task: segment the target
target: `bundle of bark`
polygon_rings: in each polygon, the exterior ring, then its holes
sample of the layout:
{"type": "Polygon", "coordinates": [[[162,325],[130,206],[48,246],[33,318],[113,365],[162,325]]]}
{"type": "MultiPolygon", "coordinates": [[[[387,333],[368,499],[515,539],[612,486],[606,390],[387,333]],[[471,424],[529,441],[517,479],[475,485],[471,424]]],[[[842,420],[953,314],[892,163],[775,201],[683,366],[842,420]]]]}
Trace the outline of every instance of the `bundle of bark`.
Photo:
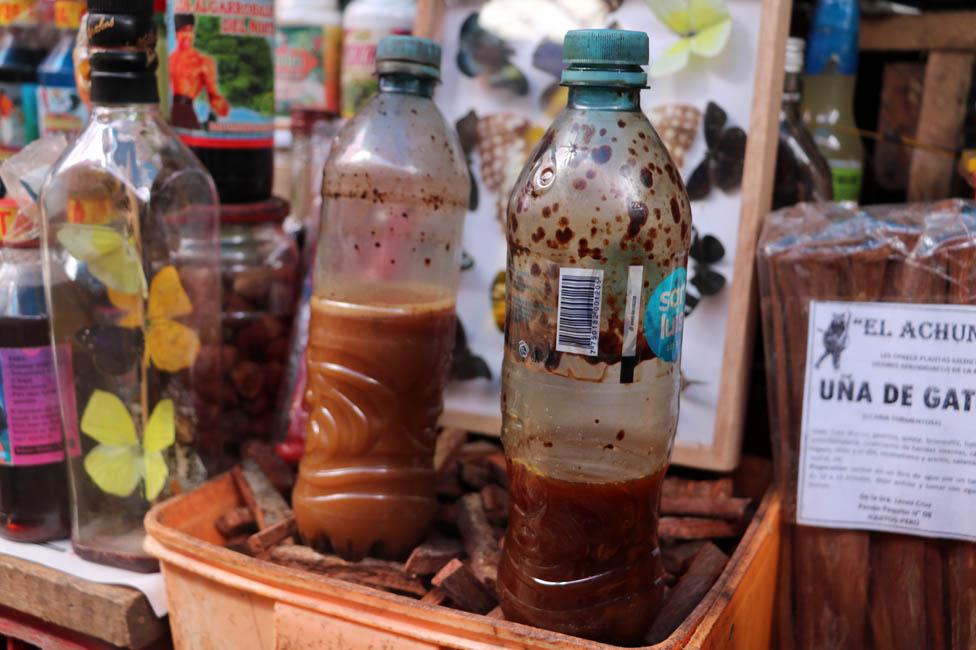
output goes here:
{"type": "MultiPolygon", "coordinates": [[[[268,444],[250,443],[243,448],[244,463],[231,470],[244,505],[227,512],[216,522],[228,548],[279,564],[414,598],[420,601],[503,619],[496,592],[497,568],[508,517],[507,467],[499,441],[473,437],[462,431],[449,429],[440,434],[435,460],[440,506],[433,532],[403,563],[369,558],[354,563],[300,544],[294,517],[285,498],[294,482],[291,469],[276,457],[268,444]]],[[[721,574],[755,511],[753,498],[733,496],[733,478],[725,477],[697,480],[669,477],[664,480],[660,529],[667,596],[647,638],[648,644],[664,640],[687,618],[721,574]]]]}
{"type": "MultiPolygon", "coordinates": [[[[976,204],[964,200],[939,203],[853,208],[835,204],[803,204],[770,214],[759,245],[759,272],[776,479],[784,498],[784,521],[795,522],[797,477],[808,344],[808,307],[812,300],[946,304],[976,304],[976,204]]],[[[976,647],[976,544],[892,534],[786,525],[780,561],[779,639],[782,649],[891,649],[971,650],[976,647]]]]}

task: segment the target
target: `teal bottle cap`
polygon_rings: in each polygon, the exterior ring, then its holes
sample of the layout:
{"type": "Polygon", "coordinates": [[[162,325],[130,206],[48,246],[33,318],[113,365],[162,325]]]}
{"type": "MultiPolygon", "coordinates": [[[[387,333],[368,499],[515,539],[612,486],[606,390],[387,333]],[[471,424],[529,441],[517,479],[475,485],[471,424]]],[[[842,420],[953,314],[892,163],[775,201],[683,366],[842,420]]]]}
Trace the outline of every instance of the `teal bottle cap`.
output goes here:
{"type": "Polygon", "coordinates": [[[391,35],[381,39],[377,45],[376,58],[378,74],[386,74],[399,72],[432,78],[440,80],[441,48],[436,42],[429,39],[411,36],[397,35],[391,35]]]}
{"type": "Polygon", "coordinates": [[[563,44],[563,60],[566,65],[562,75],[562,83],[566,85],[590,85],[646,87],[648,77],[641,67],[649,64],[649,38],[645,32],[608,29],[587,29],[567,31],[563,44]]]}

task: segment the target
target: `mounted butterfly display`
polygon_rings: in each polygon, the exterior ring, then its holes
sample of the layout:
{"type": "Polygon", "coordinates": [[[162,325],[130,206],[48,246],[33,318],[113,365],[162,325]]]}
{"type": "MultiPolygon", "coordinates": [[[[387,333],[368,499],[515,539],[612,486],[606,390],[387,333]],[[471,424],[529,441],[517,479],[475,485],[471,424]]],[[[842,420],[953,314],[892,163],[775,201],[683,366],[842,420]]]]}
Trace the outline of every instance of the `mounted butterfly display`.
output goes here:
{"type": "Polygon", "coordinates": [[[706,108],[703,127],[707,150],[704,158],[693,171],[686,182],[689,198],[693,201],[706,199],[715,185],[725,192],[735,191],[741,186],[744,166],[747,138],[746,132],[740,127],[728,125],[729,119],[726,111],[710,100],[706,108]]]}
{"type": "Polygon", "coordinates": [[[725,247],[718,238],[710,234],[701,236],[697,229],[693,229],[693,239],[690,251],[691,265],[690,287],[686,294],[685,315],[690,315],[704,298],[717,295],[725,288],[727,281],[725,275],[712,267],[725,259],[725,247]]]}
{"type": "Polygon", "coordinates": [[[723,0],[646,0],[657,18],[680,38],[653,61],[649,71],[653,77],[663,77],[673,75],[686,67],[691,59],[692,55],[709,59],[715,57],[723,51],[728,43],[732,32],[733,22],[728,8],[723,0]]]}

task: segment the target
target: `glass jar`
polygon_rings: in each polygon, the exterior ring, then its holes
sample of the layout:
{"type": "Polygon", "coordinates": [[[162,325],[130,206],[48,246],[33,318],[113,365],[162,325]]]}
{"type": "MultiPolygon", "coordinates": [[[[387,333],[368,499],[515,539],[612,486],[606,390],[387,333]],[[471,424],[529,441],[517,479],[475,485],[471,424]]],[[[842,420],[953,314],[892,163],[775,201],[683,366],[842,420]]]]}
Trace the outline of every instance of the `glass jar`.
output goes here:
{"type": "Polygon", "coordinates": [[[99,31],[90,29],[93,112],[85,128],[52,169],[41,193],[46,281],[62,273],[68,278],[63,291],[48,293],[53,345],[70,347],[72,355],[55,359],[59,378],[72,377],[72,387],[59,394],[65,429],[80,429],[81,454],[68,462],[74,500],[72,539],[75,552],[86,559],[140,571],[156,571],[157,562],[143,551],[143,516],[154,502],[195,487],[219,466],[222,449],[215,405],[207,401],[201,387],[218,384],[217,369],[196,363],[201,351],[220,346],[219,221],[216,190],[209,174],[164,121],[159,111],[151,0],[133,0],[125,3],[89,0],[89,26],[100,25],[99,31]]]}
{"type": "Polygon", "coordinates": [[[289,204],[279,198],[259,203],[221,206],[221,274],[223,286],[223,312],[221,360],[223,379],[220,397],[225,444],[229,455],[236,456],[241,443],[248,439],[270,440],[274,417],[282,400],[281,389],[286,367],[299,284],[300,257],[295,241],[282,230],[282,222],[289,212],[289,204]]]}
{"type": "MultiPolygon", "coordinates": [[[[0,536],[17,542],[36,542],[66,538],[70,533],[67,475],[64,463],[65,441],[63,437],[50,338],[39,242],[35,240],[15,245],[4,242],[0,251],[0,410],[0,536]]],[[[52,278],[52,293],[60,293],[67,278],[62,273],[52,278]]],[[[67,435],[69,449],[78,453],[77,429],[67,435]]],[[[58,354],[71,354],[65,346],[59,346],[58,354]]]]}

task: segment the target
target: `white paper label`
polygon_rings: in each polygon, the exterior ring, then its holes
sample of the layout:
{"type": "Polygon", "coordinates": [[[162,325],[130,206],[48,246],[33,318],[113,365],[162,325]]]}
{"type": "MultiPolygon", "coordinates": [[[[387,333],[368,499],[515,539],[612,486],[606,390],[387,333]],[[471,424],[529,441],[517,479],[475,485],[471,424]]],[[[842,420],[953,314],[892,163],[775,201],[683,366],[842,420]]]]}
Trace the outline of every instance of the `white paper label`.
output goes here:
{"type": "Polygon", "coordinates": [[[976,307],[961,306],[878,303],[811,302],[798,484],[798,523],[823,527],[873,530],[976,541],[976,307]]]}
{"type": "Polygon", "coordinates": [[[643,286],[643,266],[629,266],[628,273],[628,285],[625,309],[622,357],[636,357],[639,325],[639,320],[642,312],[641,307],[641,301],[643,286]]]}
{"type": "Polygon", "coordinates": [[[557,351],[593,356],[598,355],[602,298],[603,270],[560,267],[556,347],[557,351]]]}

